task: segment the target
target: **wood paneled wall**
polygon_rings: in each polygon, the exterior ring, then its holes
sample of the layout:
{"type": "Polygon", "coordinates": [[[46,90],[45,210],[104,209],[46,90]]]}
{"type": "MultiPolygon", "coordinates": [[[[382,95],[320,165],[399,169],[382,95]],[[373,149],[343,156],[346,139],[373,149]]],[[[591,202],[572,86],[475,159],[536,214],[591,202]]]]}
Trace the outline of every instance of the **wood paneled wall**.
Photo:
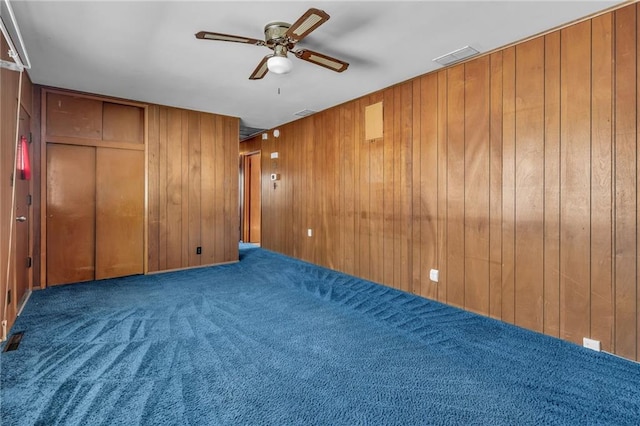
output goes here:
{"type": "Polygon", "coordinates": [[[429,74],[280,127],[281,137],[262,141],[263,169],[263,247],[580,344],[584,336],[601,341],[603,349],[630,359],[640,360],[640,296],[637,265],[639,252],[638,185],[638,48],[639,32],[637,3],[455,66],[429,74]],[[364,141],[364,107],[382,100],[384,111],[384,138],[364,141]],[[428,280],[431,267],[440,271],[439,284],[428,280]],[[276,172],[282,176],[275,186],[267,177],[276,172]],[[279,152],[278,160],[270,160],[270,152],[279,152]]]}
{"type": "Polygon", "coordinates": [[[160,106],[149,106],[148,170],[148,207],[149,211],[148,268],[150,272],[238,261],[239,222],[238,177],[238,146],[239,120],[236,118],[160,106]],[[197,246],[202,248],[202,254],[195,253],[197,246]]]}
{"type": "MultiPolygon", "coordinates": [[[[157,105],[148,105],[145,125],[148,132],[146,139],[146,177],[145,181],[147,198],[145,206],[147,234],[146,252],[148,273],[238,261],[239,226],[238,197],[238,118],[198,112],[157,105]],[[202,247],[201,254],[196,253],[196,247],[202,247]]],[[[129,127],[127,132],[114,133],[113,128],[107,131],[108,137],[126,141],[138,142],[144,132],[143,128],[129,127]]],[[[130,121],[135,111],[108,109],[103,117],[116,122],[130,121]]],[[[34,154],[32,164],[40,164],[41,155],[38,149],[34,154]]],[[[40,211],[40,197],[36,196],[34,206],[36,213],[40,211]]],[[[34,241],[34,257],[38,259],[39,241],[34,241]]],[[[34,167],[34,176],[40,176],[40,167],[34,167]]],[[[36,115],[34,126],[39,127],[40,115],[36,115]]],[[[42,87],[36,86],[33,94],[39,95],[42,87]]],[[[39,106],[41,99],[36,95],[35,101],[39,106]]],[[[34,194],[40,193],[40,187],[35,187],[34,194]]],[[[119,100],[104,98],[106,102],[119,100]]],[[[97,100],[103,97],[89,95],[97,100]]],[[[40,225],[34,232],[39,235],[40,225]]]]}
{"type": "MultiPolygon", "coordinates": [[[[12,300],[0,311],[7,314],[1,320],[7,319],[7,332],[15,320],[17,314],[16,279],[15,271],[16,263],[16,233],[11,226],[14,222],[12,214],[12,199],[13,179],[15,175],[16,117],[17,111],[20,76],[19,72],[1,68],[0,73],[0,296],[2,303],[7,302],[7,292],[11,290],[12,300]]],[[[22,78],[21,106],[30,116],[32,113],[32,85],[29,77],[25,71],[22,78]]],[[[9,45],[0,33],[0,59],[10,62],[14,62],[8,55],[9,45]]],[[[31,289],[32,281],[30,277],[29,284],[31,289]]]]}

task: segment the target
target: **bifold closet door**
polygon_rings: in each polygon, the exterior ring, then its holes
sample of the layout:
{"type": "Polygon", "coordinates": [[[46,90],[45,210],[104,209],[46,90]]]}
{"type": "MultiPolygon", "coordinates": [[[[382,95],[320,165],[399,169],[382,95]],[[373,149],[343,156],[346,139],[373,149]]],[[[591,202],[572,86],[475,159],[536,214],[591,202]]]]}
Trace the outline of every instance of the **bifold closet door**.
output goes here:
{"type": "Polygon", "coordinates": [[[51,285],[93,280],[95,272],[95,229],[96,151],[94,147],[56,144],[47,144],[47,213],[46,222],[47,244],[46,254],[47,258],[47,284],[51,285]]]}
{"type": "Polygon", "coordinates": [[[109,278],[143,273],[143,244],[144,188],[144,151],[104,148],[96,148],[96,255],[95,279],[109,278]]]}

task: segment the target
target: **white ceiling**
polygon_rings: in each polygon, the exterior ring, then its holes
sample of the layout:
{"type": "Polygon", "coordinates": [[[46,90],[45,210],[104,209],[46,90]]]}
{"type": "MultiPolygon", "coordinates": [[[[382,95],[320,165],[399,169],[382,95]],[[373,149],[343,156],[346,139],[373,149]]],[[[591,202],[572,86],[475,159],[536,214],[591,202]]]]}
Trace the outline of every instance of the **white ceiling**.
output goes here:
{"type": "Polygon", "coordinates": [[[34,83],[239,117],[244,127],[269,128],[297,119],[293,114],[304,109],[319,111],[439,68],[431,59],[467,45],[486,52],[615,5],[621,1],[319,1],[235,1],[231,2],[209,1],[44,1],[10,0],[32,63],[29,73],[34,83]],[[199,40],[193,36],[197,31],[204,30],[263,39],[263,26],[270,21],[293,22],[311,6],[324,10],[332,17],[298,45],[345,60],[351,66],[340,74],[294,58],[294,70],[288,75],[269,74],[262,80],[250,81],[248,77],[263,57],[270,52],[267,48],[244,44],[199,40]]]}

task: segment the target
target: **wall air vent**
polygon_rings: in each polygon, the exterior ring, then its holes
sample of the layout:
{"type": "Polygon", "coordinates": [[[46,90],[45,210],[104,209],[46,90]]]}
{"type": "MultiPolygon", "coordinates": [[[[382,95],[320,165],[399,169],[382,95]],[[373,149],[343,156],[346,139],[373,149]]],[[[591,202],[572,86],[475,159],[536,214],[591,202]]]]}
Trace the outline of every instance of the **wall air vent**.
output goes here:
{"type": "Polygon", "coordinates": [[[470,46],[466,46],[436,58],[432,60],[444,66],[452,64],[476,55],[480,52],[470,46]]]}
{"type": "Polygon", "coordinates": [[[310,109],[305,109],[298,112],[294,113],[295,116],[304,117],[310,116],[311,115],[317,112],[318,111],[308,110],[310,109]]]}

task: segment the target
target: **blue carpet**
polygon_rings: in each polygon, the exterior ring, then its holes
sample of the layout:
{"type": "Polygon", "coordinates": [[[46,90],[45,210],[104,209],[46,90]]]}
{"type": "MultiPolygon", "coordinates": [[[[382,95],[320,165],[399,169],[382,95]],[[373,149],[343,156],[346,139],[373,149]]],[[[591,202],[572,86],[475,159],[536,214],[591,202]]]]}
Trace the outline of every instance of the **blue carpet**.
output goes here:
{"type": "Polygon", "coordinates": [[[1,354],[1,425],[59,424],[238,425],[352,425],[375,424],[502,425],[585,424],[637,425],[640,421],[640,365],[335,272],[298,261],[258,248],[243,248],[240,263],[147,276],[138,276],[57,287],[35,292],[11,332],[25,331],[19,350],[1,354]]]}

